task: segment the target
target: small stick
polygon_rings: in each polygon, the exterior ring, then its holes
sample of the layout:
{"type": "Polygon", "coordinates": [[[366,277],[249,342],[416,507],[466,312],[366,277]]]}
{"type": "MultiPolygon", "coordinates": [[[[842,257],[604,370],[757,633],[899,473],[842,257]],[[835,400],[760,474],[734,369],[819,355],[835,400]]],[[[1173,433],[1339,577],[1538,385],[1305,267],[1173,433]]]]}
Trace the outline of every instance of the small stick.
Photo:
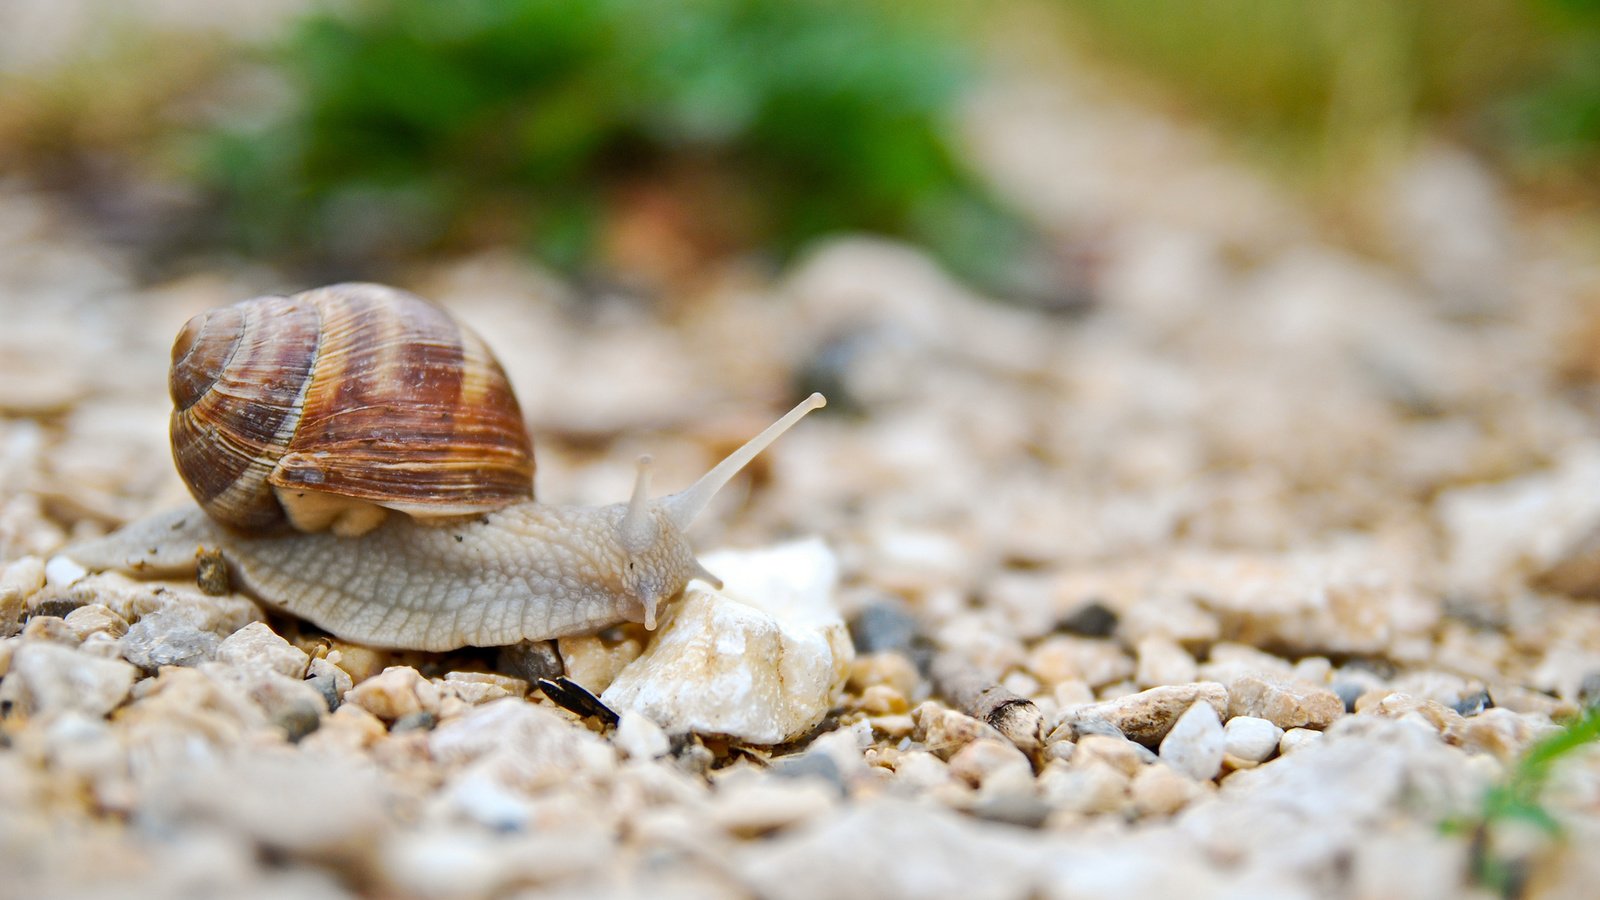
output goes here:
{"type": "Polygon", "coordinates": [[[933,679],[939,690],[961,711],[992,726],[1031,758],[1036,760],[1043,747],[1042,735],[1043,715],[1035,704],[975,671],[970,664],[950,654],[945,654],[935,659],[932,668],[933,679]]]}

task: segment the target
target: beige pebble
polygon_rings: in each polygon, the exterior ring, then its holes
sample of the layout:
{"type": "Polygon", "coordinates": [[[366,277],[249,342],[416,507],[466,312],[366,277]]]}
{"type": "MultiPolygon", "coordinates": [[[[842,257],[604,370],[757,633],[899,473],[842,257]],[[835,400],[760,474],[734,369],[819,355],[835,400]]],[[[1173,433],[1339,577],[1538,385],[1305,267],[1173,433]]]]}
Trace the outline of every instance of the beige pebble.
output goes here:
{"type": "Polygon", "coordinates": [[[916,726],[913,717],[908,714],[896,714],[869,717],[868,721],[875,733],[891,739],[897,739],[907,737],[913,734],[916,726]]]}
{"type": "Polygon", "coordinates": [[[15,716],[43,716],[73,711],[95,716],[107,715],[127,698],[137,675],[137,668],[120,660],[100,658],[57,643],[25,640],[14,650],[6,676],[0,683],[0,700],[6,701],[15,716]]]}
{"type": "Polygon", "coordinates": [[[530,689],[528,683],[522,679],[491,673],[467,672],[449,672],[441,679],[436,679],[435,684],[441,689],[441,694],[448,693],[460,699],[468,705],[477,705],[505,698],[524,698],[530,689]]]}
{"type": "Polygon", "coordinates": [[[1486,753],[1503,762],[1510,763],[1520,756],[1533,742],[1558,731],[1559,727],[1545,715],[1517,713],[1503,708],[1491,708],[1471,717],[1467,717],[1446,727],[1444,734],[1447,741],[1469,751],[1486,753]]]}
{"type": "Polygon", "coordinates": [[[879,716],[903,713],[909,711],[909,704],[901,693],[888,685],[878,684],[867,688],[862,693],[858,705],[861,710],[871,716],[879,716]]]}
{"type": "Polygon", "coordinates": [[[1044,684],[1054,686],[1069,680],[1081,680],[1094,688],[1132,677],[1135,671],[1134,661],[1114,642],[1068,635],[1053,635],[1042,640],[1027,656],[1025,667],[1044,684]]]}
{"type": "Polygon", "coordinates": [[[122,617],[103,604],[93,603],[75,609],[66,616],[65,621],[81,641],[96,633],[103,633],[115,638],[126,634],[130,624],[122,617]]]}
{"type": "Polygon", "coordinates": [[[670,740],[664,731],[646,716],[633,711],[625,711],[620,716],[613,739],[617,747],[631,758],[638,760],[650,760],[667,755],[671,748],[670,740]]]}
{"type": "Polygon", "coordinates": [[[324,718],[319,728],[300,742],[302,749],[310,753],[340,753],[358,756],[388,735],[384,723],[365,709],[354,704],[343,704],[330,715],[324,718]]]}
{"type": "Polygon", "coordinates": [[[720,787],[706,811],[711,825],[738,837],[755,837],[822,816],[839,804],[839,794],[833,787],[817,779],[787,779],[755,778],[720,787]]]}
{"type": "Polygon", "coordinates": [[[1169,816],[1177,812],[1204,793],[1202,783],[1179,772],[1164,764],[1155,764],[1143,768],[1134,775],[1130,784],[1130,793],[1135,810],[1145,816],[1169,816]]]}
{"type": "Polygon", "coordinates": [[[1266,719],[1279,727],[1287,729],[1300,727],[1325,728],[1344,713],[1344,702],[1331,690],[1307,683],[1253,675],[1245,675],[1231,681],[1228,690],[1228,716],[1253,716],[1266,719]]]}
{"type": "Polygon", "coordinates": [[[344,697],[344,701],[362,707],[384,721],[392,722],[405,716],[421,712],[437,713],[440,699],[437,687],[421,676],[416,669],[404,666],[386,668],[381,674],[356,684],[344,697]]]}
{"type": "Polygon", "coordinates": [[[1323,737],[1322,732],[1305,728],[1292,728],[1285,731],[1278,748],[1281,755],[1287,755],[1313,743],[1320,741],[1323,737]]]}
{"type": "Polygon", "coordinates": [[[1077,743],[1071,757],[1071,764],[1075,767],[1084,767],[1103,764],[1108,765],[1130,778],[1155,758],[1147,749],[1129,740],[1106,735],[1084,735],[1077,743]]]}
{"type": "Polygon", "coordinates": [[[927,701],[913,709],[911,715],[914,723],[913,738],[927,749],[942,759],[948,760],[957,752],[974,741],[982,739],[1004,740],[1003,736],[995,729],[982,721],[950,709],[935,701],[927,701]]]}
{"type": "Polygon", "coordinates": [[[625,628],[615,637],[596,635],[571,636],[558,639],[557,644],[566,676],[598,695],[610,686],[622,669],[639,657],[644,647],[643,629],[625,628]]]}
{"type": "Polygon", "coordinates": [[[311,660],[307,668],[306,678],[311,679],[325,676],[331,679],[333,685],[335,698],[342,699],[354,685],[352,677],[345,670],[331,662],[327,658],[319,657],[311,660]]]}
{"type": "Polygon", "coordinates": [[[896,781],[918,791],[929,790],[949,782],[953,777],[948,764],[932,753],[922,750],[912,750],[902,754],[895,760],[894,771],[896,781]]]}
{"type": "Polygon", "coordinates": [[[1190,684],[1162,686],[1116,699],[1080,707],[1067,711],[1058,730],[1070,727],[1075,720],[1100,719],[1113,725],[1129,738],[1150,747],[1157,746],[1178,720],[1194,703],[1202,701],[1212,706],[1220,718],[1225,717],[1228,706],[1228,690],[1222,685],[1211,681],[1190,684]]]}
{"type": "Polygon", "coordinates": [[[1137,667],[1134,678],[1136,684],[1141,688],[1193,683],[1196,679],[1197,667],[1195,659],[1175,641],[1164,635],[1150,635],[1139,640],[1136,646],[1137,667]]]}
{"type": "Polygon", "coordinates": [[[325,658],[348,674],[354,683],[359,684],[379,674],[389,666],[394,654],[385,650],[335,640],[331,642],[325,658]]]}
{"type": "Polygon", "coordinates": [[[50,642],[70,646],[77,646],[81,641],[80,635],[60,617],[47,615],[35,615],[28,619],[22,631],[23,638],[30,641],[50,642]]]}
{"type": "Polygon", "coordinates": [[[1128,803],[1131,778],[1126,772],[1099,758],[1088,764],[1074,765],[1058,762],[1048,764],[1038,778],[1039,795],[1050,805],[1066,812],[1086,814],[1119,812],[1128,803]]]}
{"type": "Polygon", "coordinates": [[[1025,784],[1032,781],[1032,767],[1026,756],[1012,744],[1004,740],[980,739],[970,743],[948,759],[950,773],[974,787],[980,787],[999,778],[1009,784],[1020,782],[1025,784]]]}
{"type": "Polygon", "coordinates": [[[903,697],[908,698],[915,696],[920,682],[920,676],[914,663],[903,654],[896,652],[880,652],[857,657],[852,664],[847,687],[852,691],[859,694],[874,686],[883,685],[891,688],[903,697]]]}
{"type": "Polygon", "coordinates": [[[218,645],[216,655],[217,661],[240,667],[260,666],[292,679],[304,679],[310,659],[305,652],[290,644],[263,622],[254,622],[234,632],[218,645]]]}

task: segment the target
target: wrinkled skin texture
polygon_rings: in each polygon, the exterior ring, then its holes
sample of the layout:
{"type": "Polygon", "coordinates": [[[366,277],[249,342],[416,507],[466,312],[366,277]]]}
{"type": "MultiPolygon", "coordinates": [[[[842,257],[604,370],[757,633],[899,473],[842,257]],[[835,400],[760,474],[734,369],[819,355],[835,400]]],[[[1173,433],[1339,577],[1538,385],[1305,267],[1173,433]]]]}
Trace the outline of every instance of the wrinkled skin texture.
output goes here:
{"type": "Polygon", "coordinates": [[[649,512],[655,527],[648,544],[628,549],[619,529],[628,505],[565,507],[525,502],[482,516],[425,523],[394,514],[375,530],[354,538],[292,532],[263,537],[243,536],[211,521],[197,509],[162,514],[135,523],[107,537],[73,546],[63,553],[88,568],[157,576],[193,573],[197,548],[221,549],[236,585],[268,604],[315,623],[343,640],[375,646],[436,651],[466,646],[493,646],[593,632],[621,622],[645,622],[660,605],[679,595],[698,569],[687,541],[662,508],[652,506],[649,512]]]}

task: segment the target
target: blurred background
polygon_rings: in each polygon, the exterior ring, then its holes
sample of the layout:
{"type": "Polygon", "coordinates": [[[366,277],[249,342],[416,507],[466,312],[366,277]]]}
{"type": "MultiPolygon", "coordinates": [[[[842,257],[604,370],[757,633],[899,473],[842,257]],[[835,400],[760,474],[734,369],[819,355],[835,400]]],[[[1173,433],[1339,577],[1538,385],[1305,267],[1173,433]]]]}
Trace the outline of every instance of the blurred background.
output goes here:
{"type": "MultiPolygon", "coordinates": [[[[1164,0],[1062,0],[1004,4],[818,0],[599,0],[400,0],[118,3],[107,0],[10,0],[0,12],[0,171],[61,198],[159,275],[229,259],[272,264],[307,279],[384,277],[417,260],[504,246],[576,279],[651,294],[690,295],[714,268],[734,262],[779,270],[823,235],[862,231],[911,241],[983,293],[1064,309],[1088,302],[1096,238],[1093,202],[1067,211],[992,143],[1030,141],[1027,131],[993,123],[997,86],[1019,74],[1130,100],[1221,141],[1226,153],[1295,194],[1339,241],[1369,256],[1404,252],[1386,235],[1384,191],[1431,145],[1435,180],[1479,166],[1519,203],[1593,210],[1600,191],[1600,4],[1589,0],[1351,0],[1228,0],[1196,6],[1164,0]]],[[[1193,202],[1225,208],[1225,186],[1193,202]]],[[[1057,182],[1093,180],[1093,173],[1058,173],[1057,182]]]]}

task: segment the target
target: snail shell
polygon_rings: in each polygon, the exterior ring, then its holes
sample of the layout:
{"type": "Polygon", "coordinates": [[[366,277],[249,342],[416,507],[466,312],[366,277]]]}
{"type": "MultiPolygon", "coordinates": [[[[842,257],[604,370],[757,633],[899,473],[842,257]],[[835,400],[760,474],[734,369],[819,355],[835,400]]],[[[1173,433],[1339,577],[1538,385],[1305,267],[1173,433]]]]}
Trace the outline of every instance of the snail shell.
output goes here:
{"type": "Polygon", "coordinates": [[[420,517],[474,514],[533,498],[534,461],[531,442],[509,381],[483,341],[433,305],[409,293],[374,284],[340,284],[292,295],[260,297],[204,313],[188,321],[174,344],[169,386],[174,405],[170,433],[177,469],[195,498],[212,518],[235,529],[258,532],[281,529],[286,520],[299,530],[359,534],[377,525],[387,508],[420,517]]]}

